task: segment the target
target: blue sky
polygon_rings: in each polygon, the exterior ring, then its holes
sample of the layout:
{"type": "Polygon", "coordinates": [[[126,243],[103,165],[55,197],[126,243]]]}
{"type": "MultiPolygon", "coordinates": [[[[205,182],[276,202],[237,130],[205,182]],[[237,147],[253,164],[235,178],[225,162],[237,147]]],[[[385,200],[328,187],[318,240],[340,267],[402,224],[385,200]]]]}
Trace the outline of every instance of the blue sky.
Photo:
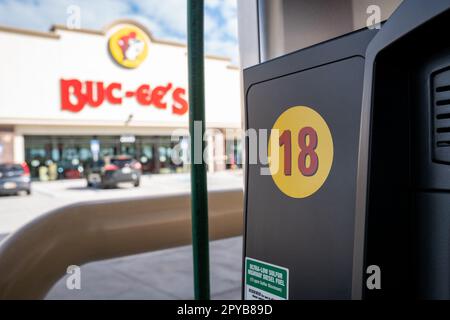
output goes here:
{"type": "MultiPolygon", "coordinates": [[[[52,24],[66,24],[68,16],[67,8],[76,4],[81,10],[81,28],[100,29],[117,19],[129,18],[134,19],[148,27],[156,38],[172,40],[182,42],[186,42],[186,6],[187,0],[0,0],[0,25],[44,31],[48,31],[52,24]]],[[[238,63],[237,23],[236,0],[205,0],[205,53],[230,57],[234,63],[238,63]]]]}

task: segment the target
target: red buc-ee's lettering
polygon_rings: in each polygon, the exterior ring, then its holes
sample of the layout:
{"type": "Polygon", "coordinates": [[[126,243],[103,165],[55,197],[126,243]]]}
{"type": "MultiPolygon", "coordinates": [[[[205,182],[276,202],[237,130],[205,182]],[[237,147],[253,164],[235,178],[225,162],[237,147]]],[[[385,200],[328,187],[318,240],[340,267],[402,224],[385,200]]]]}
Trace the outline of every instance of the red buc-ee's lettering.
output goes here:
{"type": "MultiPolygon", "coordinates": [[[[116,105],[122,104],[124,96],[122,92],[122,84],[115,82],[106,85],[102,82],[87,81],[83,82],[76,79],[68,79],[70,80],[60,79],[61,99],[61,109],[75,113],[82,111],[86,105],[94,108],[98,108],[106,101],[111,104],[116,105]]],[[[185,96],[186,92],[184,88],[178,87],[174,87],[171,82],[164,86],[156,86],[153,90],[149,84],[144,84],[138,87],[135,92],[127,91],[125,98],[135,97],[138,104],[144,106],[153,106],[159,109],[167,109],[168,103],[167,98],[171,96],[173,103],[171,109],[172,114],[177,115],[184,115],[188,110],[188,103],[185,96]]]]}

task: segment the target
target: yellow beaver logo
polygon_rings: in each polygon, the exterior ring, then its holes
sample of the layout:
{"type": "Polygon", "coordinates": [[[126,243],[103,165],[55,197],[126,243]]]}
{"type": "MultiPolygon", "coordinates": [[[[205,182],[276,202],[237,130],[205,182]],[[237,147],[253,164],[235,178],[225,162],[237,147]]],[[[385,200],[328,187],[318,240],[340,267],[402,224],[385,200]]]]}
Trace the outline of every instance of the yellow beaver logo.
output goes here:
{"type": "Polygon", "coordinates": [[[117,63],[127,68],[137,68],[145,59],[148,52],[147,35],[137,27],[131,26],[122,28],[115,32],[109,39],[109,49],[112,56],[117,63]]]}

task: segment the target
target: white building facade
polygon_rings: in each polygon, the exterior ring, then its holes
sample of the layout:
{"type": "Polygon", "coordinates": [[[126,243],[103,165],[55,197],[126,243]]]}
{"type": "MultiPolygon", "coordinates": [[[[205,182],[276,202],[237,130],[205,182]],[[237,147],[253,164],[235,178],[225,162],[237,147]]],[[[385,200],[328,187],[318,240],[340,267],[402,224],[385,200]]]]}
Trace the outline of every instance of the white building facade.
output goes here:
{"type": "MultiPolygon", "coordinates": [[[[181,145],[186,148],[188,117],[187,49],[185,45],[154,39],[146,28],[132,21],[117,21],[101,31],[74,29],[55,25],[50,32],[45,33],[0,27],[0,125],[0,162],[27,162],[31,169],[33,177],[47,179],[39,168],[57,164],[58,174],[49,178],[74,178],[82,176],[83,164],[97,157],[127,154],[141,161],[144,171],[152,173],[186,171],[186,159],[180,163],[173,163],[171,155],[175,147],[181,145]]],[[[210,171],[237,167],[241,156],[239,134],[241,126],[240,77],[238,68],[232,66],[230,60],[220,57],[206,56],[205,60],[206,116],[208,151],[211,161],[208,166],[210,171]]]]}

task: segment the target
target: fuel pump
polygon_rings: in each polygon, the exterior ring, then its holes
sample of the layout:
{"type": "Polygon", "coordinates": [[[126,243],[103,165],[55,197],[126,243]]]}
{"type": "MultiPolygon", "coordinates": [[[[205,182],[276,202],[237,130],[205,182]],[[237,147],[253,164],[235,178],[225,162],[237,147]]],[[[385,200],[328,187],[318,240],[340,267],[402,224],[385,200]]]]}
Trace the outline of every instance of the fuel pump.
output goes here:
{"type": "Polygon", "coordinates": [[[405,0],[379,30],[363,29],[244,69],[245,122],[247,131],[246,146],[245,224],[243,262],[243,299],[370,299],[403,298],[450,299],[450,45],[440,37],[450,26],[450,0],[435,1],[405,0]],[[371,272],[378,272],[378,285],[369,285],[371,272]],[[264,156],[256,159],[253,155],[255,143],[264,156]]]}

